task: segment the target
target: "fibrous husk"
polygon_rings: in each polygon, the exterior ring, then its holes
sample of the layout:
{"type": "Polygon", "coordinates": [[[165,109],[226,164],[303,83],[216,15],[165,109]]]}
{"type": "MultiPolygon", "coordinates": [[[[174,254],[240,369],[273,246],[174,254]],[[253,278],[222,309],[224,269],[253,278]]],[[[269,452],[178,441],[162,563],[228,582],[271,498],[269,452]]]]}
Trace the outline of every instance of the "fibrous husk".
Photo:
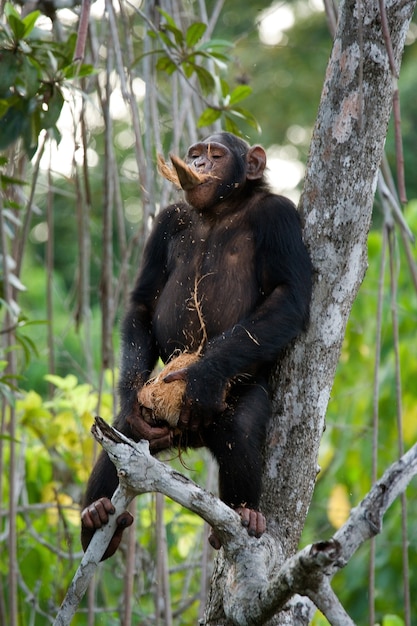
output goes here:
{"type": "Polygon", "coordinates": [[[145,420],[152,424],[161,421],[167,422],[171,427],[175,428],[177,424],[183,404],[183,399],[186,385],[186,381],[182,380],[175,380],[168,383],[164,382],[164,377],[170,373],[187,367],[196,362],[199,358],[198,353],[183,353],[171,360],[156,377],[149,380],[138,393],[138,400],[141,405],[147,409],[143,414],[149,413],[148,417],[145,416],[145,420]]]}
{"type": "Polygon", "coordinates": [[[158,170],[162,176],[176,185],[178,189],[190,190],[201,184],[202,184],[215,177],[210,174],[201,174],[199,173],[180,158],[174,155],[169,155],[174,168],[171,167],[167,164],[162,156],[158,154],[157,159],[158,170]]]}

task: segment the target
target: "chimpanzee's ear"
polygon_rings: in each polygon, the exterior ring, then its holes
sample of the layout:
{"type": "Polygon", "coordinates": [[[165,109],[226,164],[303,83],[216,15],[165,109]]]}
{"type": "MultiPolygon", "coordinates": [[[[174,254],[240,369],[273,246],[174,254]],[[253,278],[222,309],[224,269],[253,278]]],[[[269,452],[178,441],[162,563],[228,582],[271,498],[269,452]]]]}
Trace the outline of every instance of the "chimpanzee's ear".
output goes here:
{"type": "Polygon", "coordinates": [[[247,167],[246,178],[249,180],[257,180],[262,178],[266,165],[266,155],[265,151],[263,147],[259,145],[256,145],[249,148],[246,159],[247,161],[247,167]]]}

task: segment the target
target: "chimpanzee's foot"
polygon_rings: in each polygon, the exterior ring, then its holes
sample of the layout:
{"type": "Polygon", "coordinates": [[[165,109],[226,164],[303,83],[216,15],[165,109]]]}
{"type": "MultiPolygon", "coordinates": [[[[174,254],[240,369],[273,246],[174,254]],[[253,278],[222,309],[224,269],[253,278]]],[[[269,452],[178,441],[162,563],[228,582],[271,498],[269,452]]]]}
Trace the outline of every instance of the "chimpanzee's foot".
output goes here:
{"type": "MultiPolygon", "coordinates": [[[[266,520],[264,516],[261,512],[251,509],[243,507],[239,507],[235,509],[241,518],[242,524],[247,530],[249,535],[259,538],[266,530],[266,520]]],[[[222,544],[212,529],[208,539],[210,544],[214,549],[219,550],[222,544]]]]}

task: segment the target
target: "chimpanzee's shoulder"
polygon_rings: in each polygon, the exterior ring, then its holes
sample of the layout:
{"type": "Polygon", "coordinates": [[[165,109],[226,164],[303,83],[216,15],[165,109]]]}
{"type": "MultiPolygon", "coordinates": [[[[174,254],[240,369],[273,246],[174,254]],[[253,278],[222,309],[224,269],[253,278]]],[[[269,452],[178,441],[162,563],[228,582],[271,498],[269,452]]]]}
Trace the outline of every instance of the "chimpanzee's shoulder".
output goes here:
{"type": "Polygon", "coordinates": [[[192,222],[192,214],[189,205],[184,202],[178,202],[167,206],[158,213],[155,219],[154,228],[169,230],[173,233],[177,232],[189,227],[192,222]]]}
{"type": "Polygon", "coordinates": [[[284,196],[267,191],[262,191],[257,194],[251,214],[255,221],[278,222],[300,222],[300,216],[296,207],[292,200],[284,196]]]}

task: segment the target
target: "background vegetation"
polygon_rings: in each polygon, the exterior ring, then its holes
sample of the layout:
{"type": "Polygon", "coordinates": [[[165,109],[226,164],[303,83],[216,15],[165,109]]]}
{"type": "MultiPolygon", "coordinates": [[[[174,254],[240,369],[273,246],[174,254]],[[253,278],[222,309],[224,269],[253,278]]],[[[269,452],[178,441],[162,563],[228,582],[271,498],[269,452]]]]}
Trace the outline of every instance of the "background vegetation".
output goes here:
{"type": "MultiPolygon", "coordinates": [[[[240,3],[230,0],[214,20],[219,3],[161,3],[165,12],[158,12],[148,3],[93,3],[85,63],[73,63],[79,7],[24,16],[15,2],[3,7],[0,35],[0,99],[1,199],[0,312],[2,317],[0,387],[3,402],[0,447],[1,484],[0,535],[0,624],[40,625],[51,622],[80,558],[79,503],[96,452],[89,431],[95,413],[110,421],[116,410],[118,325],[153,213],[173,195],[156,174],[156,153],[183,152],[196,135],[221,126],[241,133],[251,142],[260,142],[268,149],[272,183],[278,191],[297,199],[331,44],[324,9],[314,1],[300,0],[270,6],[264,2],[240,3]]],[[[328,414],[316,491],[302,542],[327,538],[368,490],[377,469],[378,474],[417,437],[417,367],[415,250],[392,230],[395,247],[388,255],[382,206],[377,195],[369,247],[369,269],[350,320],[328,414]]],[[[73,623],[96,624],[195,624],[203,608],[211,558],[202,521],[159,496],[142,496],[135,501],[137,526],[130,542],[114,559],[102,565],[96,584],[73,623]],[[134,583],[131,603],[128,580],[134,583]]],[[[368,586],[376,608],[375,620],[386,625],[404,623],[404,594],[417,586],[416,485],[411,486],[407,503],[398,503],[389,511],[383,532],[376,541],[376,561],[363,549],[334,581],[339,597],[358,624],[368,622],[368,586]]],[[[412,234],[417,231],[416,92],[417,22],[410,31],[400,83],[408,203],[402,212],[412,234]]],[[[212,463],[201,455],[184,458],[193,479],[214,489],[212,463]]],[[[394,140],[391,128],[387,142],[388,161],[394,165],[394,140]]],[[[411,593],[412,615],[417,615],[417,595],[411,593]]]]}

